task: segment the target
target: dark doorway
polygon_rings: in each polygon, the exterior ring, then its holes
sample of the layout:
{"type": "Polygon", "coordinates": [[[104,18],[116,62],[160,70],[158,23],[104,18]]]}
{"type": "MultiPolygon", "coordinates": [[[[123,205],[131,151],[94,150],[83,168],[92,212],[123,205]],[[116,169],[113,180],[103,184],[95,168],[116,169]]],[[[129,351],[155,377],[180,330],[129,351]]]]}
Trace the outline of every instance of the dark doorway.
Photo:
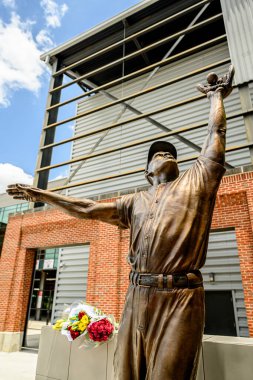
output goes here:
{"type": "Polygon", "coordinates": [[[205,328],[204,333],[207,334],[214,335],[233,336],[237,336],[235,319],[233,302],[232,293],[231,291],[206,291],[205,294],[206,319],[205,324],[205,328]]]}
{"type": "Polygon", "coordinates": [[[51,323],[51,319],[53,302],[57,271],[58,259],[58,254],[59,250],[55,248],[50,248],[46,249],[37,249],[36,264],[32,289],[31,294],[30,304],[24,340],[24,347],[37,349],[39,346],[39,341],[42,327],[51,323]]]}
{"type": "Polygon", "coordinates": [[[0,222],[0,255],[1,257],[1,253],[4,239],[6,229],[7,225],[7,224],[0,222]]]}

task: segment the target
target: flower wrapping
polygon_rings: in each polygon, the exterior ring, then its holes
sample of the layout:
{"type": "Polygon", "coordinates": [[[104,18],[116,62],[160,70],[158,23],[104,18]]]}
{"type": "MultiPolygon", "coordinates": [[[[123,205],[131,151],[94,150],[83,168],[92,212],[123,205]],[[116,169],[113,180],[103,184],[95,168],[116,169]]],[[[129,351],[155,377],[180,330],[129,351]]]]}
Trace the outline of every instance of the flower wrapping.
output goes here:
{"type": "Polygon", "coordinates": [[[99,346],[100,345],[111,340],[118,329],[118,325],[112,315],[106,315],[99,309],[86,303],[81,301],[82,302],[75,302],[70,306],[66,307],[62,315],[61,319],[57,320],[53,327],[54,330],[62,331],[60,332],[66,336],[69,341],[72,341],[78,338],[80,342],[80,347],[90,348],[99,346]]]}

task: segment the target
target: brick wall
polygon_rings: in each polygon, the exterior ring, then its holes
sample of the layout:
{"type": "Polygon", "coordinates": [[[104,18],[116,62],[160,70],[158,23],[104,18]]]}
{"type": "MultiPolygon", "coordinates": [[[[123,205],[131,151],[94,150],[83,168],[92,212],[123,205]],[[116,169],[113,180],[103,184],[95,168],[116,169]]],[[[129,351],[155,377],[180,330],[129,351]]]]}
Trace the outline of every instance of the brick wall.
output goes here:
{"type": "MultiPolygon", "coordinates": [[[[90,243],[90,253],[87,296],[87,302],[102,308],[105,312],[112,313],[119,319],[123,307],[125,294],[128,284],[128,276],[129,268],[126,262],[126,257],[128,250],[128,231],[122,231],[116,227],[99,222],[79,220],[69,216],[55,209],[48,210],[11,217],[7,227],[0,264],[0,331],[23,331],[28,304],[36,248],[42,248],[90,243]]],[[[224,228],[231,227],[235,228],[239,253],[246,308],[250,333],[253,337],[253,235],[252,231],[253,223],[253,172],[224,176],[218,195],[213,219],[212,228],[224,228]]]]}

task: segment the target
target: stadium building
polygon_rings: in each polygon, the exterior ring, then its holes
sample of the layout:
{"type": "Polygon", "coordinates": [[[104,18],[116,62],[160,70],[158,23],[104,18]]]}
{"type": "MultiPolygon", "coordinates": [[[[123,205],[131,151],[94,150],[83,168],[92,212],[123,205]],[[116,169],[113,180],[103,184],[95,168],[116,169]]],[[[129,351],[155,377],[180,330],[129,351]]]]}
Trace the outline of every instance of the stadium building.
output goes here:
{"type": "MultiPolygon", "coordinates": [[[[189,168],[200,153],[202,144],[207,133],[209,105],[205,97],[196,91],[196,85],[204,80],[211,70],[222,76],[232,62],[236,71],[233,93],[225,101],[228,128],[227,137],[226,172],[219,190],[212,225],[206,263],[202,269],[206,293],[206,333],[211,334],[253,337],[253,150],[253,54],[251,38],[253,31],[252,19],[253,1],[235,0],[151,0],[144,1],[92,29],[44,54],[41,58],[52,71],[35,175],[35,186],[46,189],[50,180],[61,170],[69,172],[67,178],[50,189],[75,197],[109,202],[127,193],[137,192],[148,187],[143,173],[150,144],[157,139],[171,142],[177,147],[180,172],[189,168]]],[[[80,298],[120,318],[128,282],[129,267],[126,261],[129,232],[100,222],[75,219],[55,209],[39,204],[31,205],[5,220],[0,203],[0,218],[3,244],[0,260],[0,349],[7,351],[16,350],[22,346],[37,347],[39,333],[31,331],[58,318],[65,305],[80,298]]]]}

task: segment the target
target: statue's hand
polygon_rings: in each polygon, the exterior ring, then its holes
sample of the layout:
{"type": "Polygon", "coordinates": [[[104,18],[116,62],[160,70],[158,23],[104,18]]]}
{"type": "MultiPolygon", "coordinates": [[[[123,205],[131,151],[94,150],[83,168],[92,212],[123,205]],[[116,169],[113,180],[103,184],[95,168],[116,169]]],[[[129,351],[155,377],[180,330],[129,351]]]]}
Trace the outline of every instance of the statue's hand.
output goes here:
{"type": "Polygon", "coordinates": [[[234,75],[234,66],[230,64],[228,71],[229,72],[222,77],[218,78],[217,74],[213,72],[209,73],[207,77],[207,83],[206,85],[200,84],[197,85],[197,89],[201,92],[207,95],[207,97],[211,96],[214,92],[221,92],[223,96],[223,98],[225,98],[232,92],[233,86],[232,88],[232,83],[234,75]]]}
{"type": "Polygon", "coordinates": [[[28,185],[22,184],[12,184],[11,186],[10,184],[6,190],[7,193],[15,199],[31,201],[32,202],[40,201],[40,194],[41,190],[37,188],[32,187],[28,185]]]}

